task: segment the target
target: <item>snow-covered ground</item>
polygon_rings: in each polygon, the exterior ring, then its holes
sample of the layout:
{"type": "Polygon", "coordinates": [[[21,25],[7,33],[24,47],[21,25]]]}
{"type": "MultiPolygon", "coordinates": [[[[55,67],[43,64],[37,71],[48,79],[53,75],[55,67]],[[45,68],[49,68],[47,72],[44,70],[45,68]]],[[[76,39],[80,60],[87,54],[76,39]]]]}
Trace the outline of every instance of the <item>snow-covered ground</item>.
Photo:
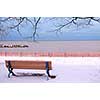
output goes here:
{"type": "MultiPolygon", "coordinates": [[[[0,57],[0,83],[82,83],[80,82],[85,83],[99,83],[100,81],[100,58],[98,57],[0,57]],[[49,72],[53,75],[56,75],[56,78],[54,79],[49,79],[47,82],[45,74],[44,76],[23,76],[17,77],[11,76],[11,78],[9,78],[7,77],[8,73],[8,71],[6,67],[5,66],[5,60],[8,60],[6,59],[19,60],[27,60],[25,59],[30,60],[51,60],[52,62],[52,64],[53,70],[49,72]]],[[[19,73],[27,73],[25,74],[33,73],[37,73],[37,72],[41,73],[45,73],[45,71],[28,70],[19,69],[15,69],[14,72],[19,73]]]]}

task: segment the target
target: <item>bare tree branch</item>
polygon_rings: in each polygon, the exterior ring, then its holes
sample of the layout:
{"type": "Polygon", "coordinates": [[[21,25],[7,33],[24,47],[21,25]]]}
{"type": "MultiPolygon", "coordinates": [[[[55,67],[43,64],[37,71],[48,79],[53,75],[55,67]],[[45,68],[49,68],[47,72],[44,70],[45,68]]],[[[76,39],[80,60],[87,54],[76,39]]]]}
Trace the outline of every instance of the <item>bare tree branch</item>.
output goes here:
{"type": "Polygon", "coordinates": [[[24,22],[25,17],[20,17],[19,22],[17,24],[10,27],[12,29],[16,28],[23,22],[24,22]]]}
{"type": "MultiPolygon", "coordinates": [[[[1,17],[0,20],[0,33],[2,33],[1,35],[7,31],[9,30],[7,29],[12,30],[17,30],[17,31],[21,36],[21,29],[22,27],[20,26],[25,25],[25,23],[26,21],[28,26],[30,24],[32,26],[32,30],[33,30],[31,38],[34,40],[35,40],[36,36],[37,34],[38,36],[37,30],[38,32],[38,26],[41,24],[38,24],[42,21],[41,19],[43,18],[39,17],[32,17],[34,18],[30,17],[32,18],[28,17],[8,17],[4,18],[6,17],[1,17]]],[[[51,19],[47,21],[50,21],[53,25],[53,20],[55,21],[56,27],[52,27],[55,29],[52,31],[57,32],[63,31],[63,29],[66,29],[71,27],[72,28],[73,26],[76,27],[89,26],[93,24],[95,22],[100,23],[100,18],[98,17],[50,17],[50,18],[51,19]],[[58,20],[59,19],[61,20],[58,20]]],[[[43,20],[44,22],[48,20],[43,20]]],[[[44,19],[50,19],[48,18],[46,18],[44,19]]],[[[43,23],[42,24],[43,26],[43,23]]]]}
{"type": "Polygon", "coordinates": [[[61,30],[69,25],[71,26],[72,25],[76,25],[78,28],[78,26],[82,26],[86,25],[87,26],[92,25],[90,24],[94,21],[100,23],[100,18],[92,17],[71,17],[71,18],[66,21],[68,22],[63,23],[62,21],[62,25],[61,23],[58,27],[55,27],[57,28],[53,30],[57,32],[60,31],[61,31],[61,30]],[[80,22],[83,21],[83,23],[80,22]]]}
{"type": "Polygon", "coordinates": [[[33,37],[35,41],[35,36],[37,33],[37,27],[39,22],[41,18],[40,16],[36,21],[34,27],[33,37]]]}
{"type": "Polygon", "coordinates": [[[10,19],[12,18],[10,17],[6,17],[8,18],[0,19],[0,22],[4,22],[9,20],[10,19]]]}
{"type": "Polygon", "coordinates": [[[26,16],[26,20],[31,23],[31,24],[34,29],[34,25],[33,21],[32,21],[27,17],[26,16]]]}

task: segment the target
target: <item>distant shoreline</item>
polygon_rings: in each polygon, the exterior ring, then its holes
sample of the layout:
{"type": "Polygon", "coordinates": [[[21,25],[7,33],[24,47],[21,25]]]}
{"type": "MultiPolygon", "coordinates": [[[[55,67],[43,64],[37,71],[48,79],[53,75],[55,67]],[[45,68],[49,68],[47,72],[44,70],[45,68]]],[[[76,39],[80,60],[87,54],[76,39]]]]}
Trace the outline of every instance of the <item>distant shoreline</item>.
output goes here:
{"type": "Polygon", "coordinates": [[[26,48],[0,48],[0,51],[12,51],[10,52],[14,51],[33,52],[33,51],[36,52],[100,52],[100,41],[32,41],[34,42],[30,41],[0,41],[0,45],[5,45],[9,47],[12,47],[12,45],[17,45],[18,47],[20,46],[24,46],[24,45],[28,47],[26,48]]]}

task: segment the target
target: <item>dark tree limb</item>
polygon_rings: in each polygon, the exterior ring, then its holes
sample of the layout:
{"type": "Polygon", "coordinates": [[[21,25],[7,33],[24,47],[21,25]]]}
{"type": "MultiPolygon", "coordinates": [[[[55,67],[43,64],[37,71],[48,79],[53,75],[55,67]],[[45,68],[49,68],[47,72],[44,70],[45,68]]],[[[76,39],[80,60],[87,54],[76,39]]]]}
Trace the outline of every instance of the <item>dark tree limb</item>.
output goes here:
{"type": "Polygon", "coordinates": [[[37,33],[37,28],[38,24],[41,19],[41,17],[39,17],[36,21],[34,27],[33,38],[35,41],[35,36],[37,33]]]}
{"type": "Polygon", "coordinates": [[[18,27],[19,27],[19,25],[23,22],[24,22],[25,17],[20,17],[20,18],[19,22],[15,25],[11,26],[10,29],[14,29],[18,27]]]}
{"type": "MultiPolygon", "coordinates": [[[[72,17],[69,19],[67,19],[67,22],[61,24],[57,27],[55,27],[57,28],[53,30],[57,32],[61,31],[61,30],[69,25],[76,25],[78,28],[78,26],[82,26],[86,25],[87,26],[92,25],[90,24],[94,21],[100,23],[100,18],[92,17],[72,17]],[[81,20],[82,21],[85,22],[80,25],[81,20]]],[[[66,18],[67,18],[67,17],[66,16],[66,18]]]]}
{"type": "Polygon", "coordinates": [[[12,18],[10,17],[6,17],[8,18],[0,19],[0,22],[5,22],[9,20],[10,19],[12,18]]]}
{"type": "MultiPolygon", "coordinates": [[[[33,32],[31,37],[34,41],[35,40],[35,36],[38,35],[37,30],[38,30],[38,26],[41,21],[41,17],[32,17],[34,18],[26,17],[1,17],[0,20],[0,30],[1,36],[3,33],[4,35],[7,30],[8,32],[8,28],[10,30],[17,30],[18,34],[19,32],[21,36],[21,25],[23,25],[25,21],[32,25],[32,28],[33,32]],[[7,22],[11,23],[9,24],[5,23],[7,22]],[[15,23],[12,23],[13,22],[15,23]]],[[[54,29],[53,31],[58,32],[62,31],[60,32],[62,32],[63,29],[68,28],[71,26],[75,26],[79,27],[84,26],[88,26],[92,24],[94,22],[100,23],[100,19],[99,17],[51,17],[50,19],[51,23],[53,19],[55,21],[57,25],[54,29]],[[60,18],[60,23],[57,22],[57,18],[58,19],[60,18]]],[[[44,21],[46,21],[45,19],[44,21]]]]}

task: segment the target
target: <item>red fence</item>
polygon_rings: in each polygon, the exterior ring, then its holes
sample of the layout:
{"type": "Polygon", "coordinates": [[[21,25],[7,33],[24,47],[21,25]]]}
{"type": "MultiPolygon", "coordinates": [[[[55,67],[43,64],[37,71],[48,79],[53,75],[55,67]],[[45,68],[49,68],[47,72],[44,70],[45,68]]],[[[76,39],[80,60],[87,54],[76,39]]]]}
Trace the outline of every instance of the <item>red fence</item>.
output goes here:
{"type": "Polygon", "coordinates": [[[24,56],[37,57],[46,57],[44,56],[51,57],[100,57],[100,52],[0,52],[0,56],[18,56],[23,57],[24,56]]]}

